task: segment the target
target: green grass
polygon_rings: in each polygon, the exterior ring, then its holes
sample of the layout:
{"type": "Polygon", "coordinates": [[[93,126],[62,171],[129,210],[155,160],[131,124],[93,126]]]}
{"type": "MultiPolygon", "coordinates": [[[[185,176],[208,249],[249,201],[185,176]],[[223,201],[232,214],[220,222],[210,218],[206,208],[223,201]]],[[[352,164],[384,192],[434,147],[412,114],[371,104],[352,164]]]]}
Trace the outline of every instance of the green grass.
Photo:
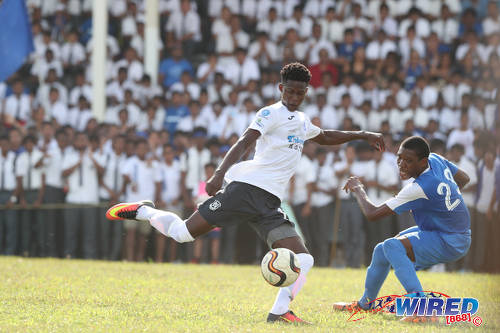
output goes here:
{"type": "MultiPolygon", "coordinates": [[[[455,324],[450,327],[443,325],[420,325],[400,323],[394,315],[372,315],[358,322],[347,322],[348,314],[331,312],[331,302],[355,300],[363,290],[365,270],[339,270],[314,268],[309,274],[307,283],[291,307],[298,314],[315,324],[310,327],[291,327],[281,324],[269,325],[264,322],[277,290],[263,281],[258,266],[226,266],[117,263],[113,262],[43,259],[25,259],[14,257],[0,257],[0,332],[114,332],[118,331],[139,332],[143,331],[164,332],[327,332],[342,330],[365,332],[382,331],[404,332],[471,331],[500,331],[500,276],[480,274],[419,273],[422,284],[428,289],[459,297],[476,297],[480,302],[478,315],[484,320],[480,328],[470,323],[455,324]]],[[[391,272],[380,294],[401,294],[402,288],[391,272]]]]}

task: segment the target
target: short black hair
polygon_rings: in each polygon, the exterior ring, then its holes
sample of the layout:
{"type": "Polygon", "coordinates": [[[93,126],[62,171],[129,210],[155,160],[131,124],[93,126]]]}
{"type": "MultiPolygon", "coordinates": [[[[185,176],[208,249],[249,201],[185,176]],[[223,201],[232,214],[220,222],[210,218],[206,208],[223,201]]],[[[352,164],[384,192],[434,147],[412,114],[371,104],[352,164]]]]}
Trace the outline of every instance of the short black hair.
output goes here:
{"type": "Polygon", "coordinates": [[[417,136],[412,136],[407,138],[401,143],[401,147],[407,149],[412,150],[415,152],[419,159],[427,158],[428,157],[430,153],[430,149],[429,145],[425,139],[421,137],[417,136]]]}
{"type": "Polygon", "coordinates": [[[284,83],[290,80],[304,82],[308,84],[311,78],[311,74],[308,68],[304,65],[295,61],[294,63],[290,63],[286,65],[282,68],[280,72],[281,78],[281,82],[284,83]]]}

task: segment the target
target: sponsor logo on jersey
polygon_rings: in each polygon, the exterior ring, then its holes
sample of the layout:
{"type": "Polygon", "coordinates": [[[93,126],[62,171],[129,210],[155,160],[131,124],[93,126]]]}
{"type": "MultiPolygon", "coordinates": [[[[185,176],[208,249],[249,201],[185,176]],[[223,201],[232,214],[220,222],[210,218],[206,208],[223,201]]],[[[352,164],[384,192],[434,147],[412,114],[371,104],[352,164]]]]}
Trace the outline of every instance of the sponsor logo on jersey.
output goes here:
{"type": "Polygon", "coordinates": [[[213,211],[214,211],[221,207],[221,205],[220,201],[216,200],[215,200],[209,205],[209,209],[213,211]]]}
{"type": "Polygon", "coordinates": [[[261,112],[261,116],[267,119],[267,118],[270,114],[270,111],[266,109],[261,112]]]}
{"type": "Polygon", "coordinates": [[[293,115],[289,117],[288,116],[288,120],[292,120],[295,116],[293,115]]]}

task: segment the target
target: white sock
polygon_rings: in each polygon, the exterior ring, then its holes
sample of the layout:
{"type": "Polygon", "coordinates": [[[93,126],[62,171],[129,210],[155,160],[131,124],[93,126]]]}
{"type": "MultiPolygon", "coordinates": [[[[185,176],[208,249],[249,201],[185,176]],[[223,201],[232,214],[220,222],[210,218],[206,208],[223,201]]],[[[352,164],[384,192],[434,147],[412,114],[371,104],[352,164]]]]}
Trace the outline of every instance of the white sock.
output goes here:
{"type": "Polygon", "coordinates": [[[155,214],[161,211],[151,207],[150,206],[142,205],[138,210],[137,212],[136,219],[143,221],[149,221],[150,218],[155,214]]]}
{"type": "Polygon", "coordinates": [[[314,263],[314,258],[310,254],[302,253],[297,254],[300,264],[301,271],[296,281],[291,285],[287,287],[281,288],[278,292],[275,302],[270,312],[276,315],[281,315],[288,312],[290,303],[296,296],[300,290],[303,286],[306,280],[306,276],[308,272],[312,267],[314,263]]]}
{"type": "Polygon", "coordinates": [[[165,211],[155,210],[154,214],[149,217],[150,224],[156,229],[163,234],[175,240],[180,243],[189,242],[195,241],[187,228],[185,222],[177,215],[171,212],[165,211]]]}

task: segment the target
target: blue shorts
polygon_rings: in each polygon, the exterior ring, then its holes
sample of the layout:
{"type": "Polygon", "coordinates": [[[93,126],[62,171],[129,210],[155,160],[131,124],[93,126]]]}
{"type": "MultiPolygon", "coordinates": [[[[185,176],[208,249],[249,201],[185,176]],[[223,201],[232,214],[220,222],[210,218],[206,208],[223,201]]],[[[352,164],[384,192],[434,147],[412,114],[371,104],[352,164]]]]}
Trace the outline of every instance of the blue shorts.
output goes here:
{"type": "Polygon", "coordinates": [[[436,264],[456,261],[462,257],[467,253],[471,243],[471,234],[470,230],[464,233],[447,233],[436,231],[426,231],[420,230],[418,226],[414,226],[399,233],[396,238],[402,236],[408,238],[412,246],[415,257],[415,269],[420,270],[430,267],[436,264]]]}

